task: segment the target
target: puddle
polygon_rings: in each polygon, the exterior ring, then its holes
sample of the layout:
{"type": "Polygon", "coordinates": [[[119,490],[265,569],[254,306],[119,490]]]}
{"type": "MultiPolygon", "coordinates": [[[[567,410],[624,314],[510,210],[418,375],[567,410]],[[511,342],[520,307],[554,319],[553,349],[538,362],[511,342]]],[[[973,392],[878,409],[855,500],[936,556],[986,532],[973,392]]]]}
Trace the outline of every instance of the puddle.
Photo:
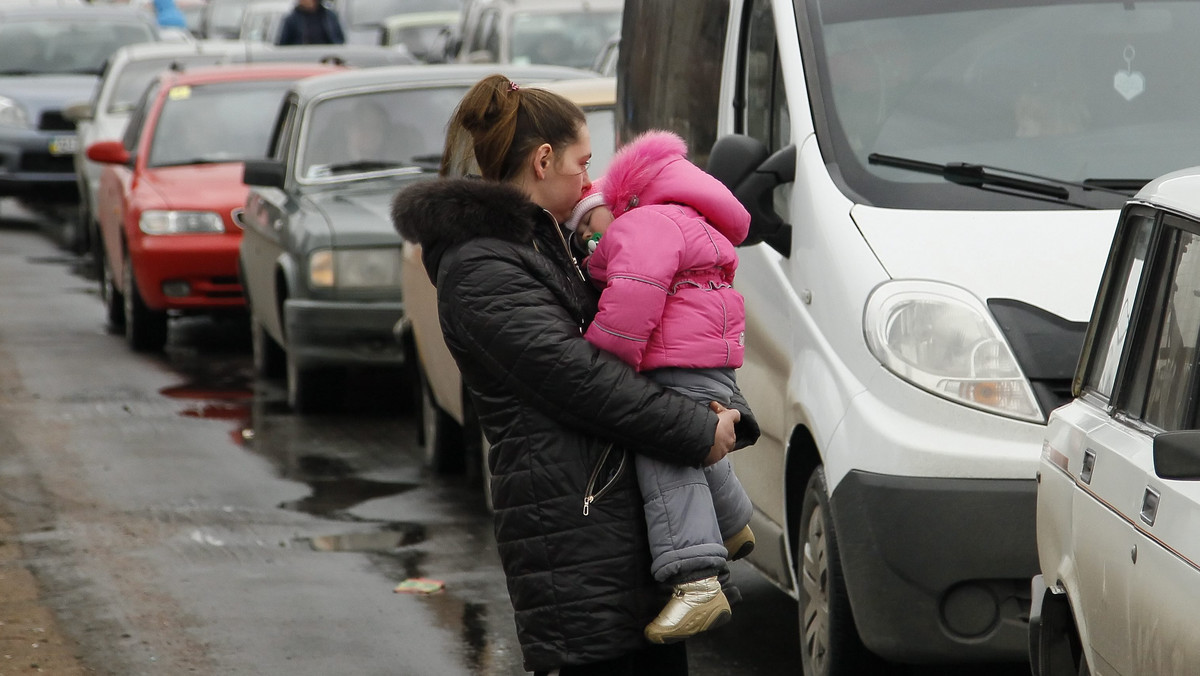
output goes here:
{"type": "Polygon", "coordinates": [[[371,500],[400,494],[418,487],[417,483],[403,483],[381,482],[351,477],[339,479],[319,479],[306,481],[313,491],[310,495],[300,500],[281,503],[280,508],[304,513],[325,518],[348,520],[356,520],[353,516],[345,513],[352,507],[371,500]]]}
{"type": "Polygon", "coordinates": [[[425,526],[411,523],[393,523],[379,531],[317,536],[301,539],[308,541],[313,550],[328,552],[373,552],[390,553],[399,548],[423,542],[427,536],[425,526]]]}

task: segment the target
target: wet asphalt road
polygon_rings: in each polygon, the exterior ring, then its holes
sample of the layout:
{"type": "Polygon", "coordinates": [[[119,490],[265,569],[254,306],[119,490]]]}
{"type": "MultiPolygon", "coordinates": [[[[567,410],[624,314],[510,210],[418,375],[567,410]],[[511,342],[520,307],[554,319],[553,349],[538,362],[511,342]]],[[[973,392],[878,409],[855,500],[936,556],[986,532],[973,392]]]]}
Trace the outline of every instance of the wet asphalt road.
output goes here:
{"type": "MultiPolygon", "coordinates": [[[[85,259],[68,253],[6,201],[0,203],[0,475],[9,478],[0,497],[14,510],[23,543],[35,552],[34,570],[47,587],[47,598],[97,674],[217,674],[505,676],[523,674],[504,583],[495,553],[490,520],[476,491],[459,478],[431,476],[421,464],[414,413],[400,401],[393,374],[359,374],[340,409],[322,416],[298,417],[286,409],[283,383],[255,381],[244,322],[193,318],[173,320],[167,350],[159,355],[137,355],[105,328],[103,308],[85,259]],[[419,577],[444,581],[445,590],[432,596],[393,593],[399,581],[419,577]]],[[[689,643],[694,676],[799,674],[795,603],[738,562],[733,574],[745,597],[730,625],[689,643]]],[[[915,674],[1027,674],[1024,664],[984,669],[909,670],[915,674]]]]}

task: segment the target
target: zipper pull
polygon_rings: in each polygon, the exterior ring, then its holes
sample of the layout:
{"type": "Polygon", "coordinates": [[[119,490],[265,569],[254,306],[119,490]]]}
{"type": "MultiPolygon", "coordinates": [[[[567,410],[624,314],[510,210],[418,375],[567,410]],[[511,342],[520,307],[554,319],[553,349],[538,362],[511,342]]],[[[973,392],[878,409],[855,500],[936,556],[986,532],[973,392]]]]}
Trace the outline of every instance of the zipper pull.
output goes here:
{"type": "Polygon", "coordinates": [[[589,508],[590,504],[594,501],[594,496],[589,495],[584,498],[583,505],[583,515],[588,517],[589,513],[589,508]]]}

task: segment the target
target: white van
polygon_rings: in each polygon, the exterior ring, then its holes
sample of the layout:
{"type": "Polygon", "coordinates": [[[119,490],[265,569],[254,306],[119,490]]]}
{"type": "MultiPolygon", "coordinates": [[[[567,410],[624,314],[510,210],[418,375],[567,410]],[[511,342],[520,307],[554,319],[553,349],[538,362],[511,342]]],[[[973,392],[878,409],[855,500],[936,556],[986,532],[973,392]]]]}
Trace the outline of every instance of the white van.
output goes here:
{"type": "Polygon", "coordinates": [[[1067,401],[1086,326],[1122,203],[1153,177],[1197,163],[1200,141],[1199,2],[1074,2],[1059,0],[708,0],[697,4],[626,0],[618,70],[619,139],[653,127],[674,129],[687,137],[695,160],[732,187],[753,214],[751,241],[741,248],[737,282],[748,309],[746,362],[737,377],[764,430],[758,445],[731,457],[755,504],[758,545],[749,562],[798,600],[805,675],[874,674],[867,664],[1026,660],[1031,576],[1039,572],[1035,540],[1036,473],[1048,413],[1067,401]]]}

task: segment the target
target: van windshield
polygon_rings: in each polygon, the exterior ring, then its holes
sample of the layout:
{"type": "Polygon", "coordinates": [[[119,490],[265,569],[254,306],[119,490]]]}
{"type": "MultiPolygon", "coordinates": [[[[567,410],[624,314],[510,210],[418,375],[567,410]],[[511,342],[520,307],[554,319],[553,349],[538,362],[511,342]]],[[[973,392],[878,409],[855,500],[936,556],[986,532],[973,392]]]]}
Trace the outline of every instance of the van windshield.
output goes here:
{"type": "MultiPolygon", "coordinates": [[[[1200,164],[1200,67],[1200,1],[1066,3],[1059,1],[941,0],[898,2],[891,0],[810,0],[807,8],[820,90],[809,92],[824,112],[823,153],[832,154],[848,187],[874,205],[900,207],[942,205],[946,208],[975,208],[952,202],[982,199],[935,176],[867,162],[869,155],[881,154],[940,164],[963,162],[990,166],[1073,182],[1102,181],[1135,185],[1174,170],[1200,164]]],[[[1112,208],[1120,205],[1122,197],[1114,194],[1112,208]]]]}

